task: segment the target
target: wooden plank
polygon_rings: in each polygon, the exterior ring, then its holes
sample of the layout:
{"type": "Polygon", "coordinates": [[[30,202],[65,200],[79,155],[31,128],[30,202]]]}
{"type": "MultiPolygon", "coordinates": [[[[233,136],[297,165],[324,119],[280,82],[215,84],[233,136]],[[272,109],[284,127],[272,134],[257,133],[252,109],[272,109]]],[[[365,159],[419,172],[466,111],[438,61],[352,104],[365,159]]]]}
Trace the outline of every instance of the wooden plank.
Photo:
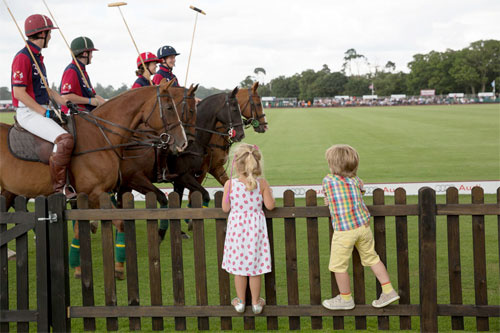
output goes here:
{"type": "MultiPolygon", "coordinates": [[[[78,231],[80,243],[81,280],[82,290],[82,300],[83,306],[94,306],[93,270],[92,259],[91,232],[90,222],[86,220],[78,220],[78,231]]],[[[89,205],[88,199],[88,195],[84,193],[80,193],[77,197],[77,209],[88,209],[89,205]]],[[[84,330],[91,331],[96,331],[96,323],[94,318],[84,318],[83,321],[84,330]]]]}
{"type": "MultiPolygon", "coordinates": [[[[8,267],[8,249],[7,244],[3,245],[0,245],[0,314],[8,313],[9,305],[9,290],[8,267]]],[[[6,198],[0,195],[0,213],[6,212],[6,198]]],[[[9,323],[0,322],[0,332],[9,332],[9,323]]],[[[0,224],[0,234],[3,238],[3,234],[7,231],[7,224],[0,224]]]]}
{"type": "MultiPolygon", "coordinates": [[[[386,252],[386,243],[385,220],[385,216],[374,216],[374,232],[375,250],[379,256],[384,265],[387,267],[386,252]]],[[[375,189],[373,193],[373,205],[385,205],[384,191],[381,189],[375,189]]],[[[378,317],[378,330],[389,330],[389,320],[388,316],[378,317]]],[[[376,293],[378,299],[382,291],[381,285],[377,279],[376,282],[376,293]]]]}
{"type": "Polygon", "coordinates": [[[51,320],[53,332],[67,332],[71,331],[71,321],[67,316],[67,308],[70,304],[68,254],[69,250],[68,245],[68,234],[67,221],[64,220],[64,211],[66,207],[66,199],[63,194],[59,193],[48,196],[48,211],[57,214],[57,221],[52,223],[48,223],[49,231],[50,277],[51,303],[51,320]]]}
{"type": "Polygon", "coordinates": [[[274,244],[273,221],[271,218],[266,218],[266,222],[270,247],[271,263],[271,272],[265,274],[264,277],[265,284],[266,304],[267,330],[278,330],[278,318],[275,316],[270,316],[267,310],[268,305],[277,305],[276,289],[275,266],[274,244]]]}
{"type": "MultiPolygon", "coordinates": [[[[190,209],[192,210],[176,209],[161,210],[155,209],[127,209],[103,211],[97,210],[70,210],[66,212],[65,219],[86,219],[90,220],[109,219],[134,219],[138,220],[143,219],[186,219],[190,218],[199,219],[210,219],[227,218],[228,214],[217,208],[190,209]]],[[[316,207],[277,207],[271,211],[264,209],[266,218],[296,218],[319,217],[329,217],[329,209],[325,206],[320,206],[316,207]]],[[[407,205],[403,206],[387,205],[382,206],[367,206],[372,216],[398,216],[417,215],[418,211],[417,205],[407,205]]],[[[468,211],[478,211],[487,215],[497,215],[499,208],[493,204],[486,204],[479,207],[471,205],[468,211]]]]}
{"type": "MultiPolygon", "coordinates": [[[[223,219],[216,219],[216,232],[217,254],[218,273],[219,291],[219,295],[220,305],[231,305],[230,284],[230,280],[229,273],[227,272],[221,267],[223,259],[224,251],[224,244],[226,235],[227,225],[227,220],[223,219]]],[[[221,317],[221,330],[232,330],[232,321],[231,317],[221,317]]],[[[218,191],[215,195],[215,208],[222,208],[223,191],[218,191]]]]}
{"type": "MultiPolygon", "coordinates": [[[[129,306],[137,306],[140,304],[139,291],[138,266],[135,220],[124,220],[125,243],[126,257],[127,287],[128,302],[129,306]]],[[[122,207],[128,209],[134,209],[134,197],[129,191],[122,196],[122,207]]],[[[141,321],[140,317],[129,317],[129,330],[133,331],[136,330],[141,330],[141,321]]]]}
{"type": "MultiPolygon", "coordinates": [[[[114,258],[114,245],[112,224],[112,220],[101,220],[101,230],[102,246],[103,266],[104,282],[105,304],[108,306],[117,306],[117,299],[114,268],[115,259],[114,258]]],[[[111,210],[112,206],[109,194],[106,193],[102,193],[99,198],[100,202],[100,208],[103,210],[111,210]]],[[[108,331],[114,331],[118,330],[118,319],[109,317],[106,320],[106,326],[108,331]]]]}
{"type": "MultiPolygon", "coordinates": [[[[284,222],[285,240],[286,268],[288,305],[299,305],[298,277],[297,258],[296,235],[296,231],[295,218],[285,218],[284,222]]],[[[283,201],[284,207],[295,207],[294,192],[290,190],[286,190],[284,193],[284,197],[283,201]]],[[[289,319],[289,330],[300,330],[300,317],[290,316],[289,319]]]]}
{"type": "MultiPolygon", "coordinates": [[[[498,223],[497,230],[498,248],[499,252],[498,256],[499,270],[500,273],[500,213],[497,217],[497,225],[498,223]]],[[[500,186],[497,190],[497,203],[500,207],[500,186]]]]}
{"type": "Polygon", "coordinates": [[[24,211],[26,212],[1,212],[0,215],[0,225],[14,224],[18,224],[23,223],[26,221],[31,221],[34,219],[35,213],[33,212],[28,212],[24,211]]]}
{"type": "MultiPolygon", "coordinates": [[[[184,277],[183,266],[182,243],[181,228],[179,219],[171,219],[170,224],[171,258],[172,264],[172,272],[173,290],[174,306],[185,306],[185,294],[184,277]]],[[[180,207],[179,195],[174,192],[170,193],[168,198],[169,202],[169,209],[175,209],[180,207]]],[[[186,330],[186,318],[183,316],[175,316],[175,330],[186,330]]]]}
{"type": "Polygon", "coordinates": [[[447,204],[446,205],[440,204],[437,205],[437,215],[500,215],[500,207],[496,204],[447,204]]]}
{"type": "MultiPolygon", "coordinates": [[[[242,314],[237,313],[232,306],[208,305],[206,306],[126,306],[108,307],[104,306],[88,307],[77,307],[73,306],[69,308],[69,313],[72,318],[91,317],[99,318],[114,317],[128,317],[132,316],[147,317],[155,316],[162,317],[184,316],[191,317],[237,317],[241,318],[242,314]]],[[[287,317],[291,316],[302,317],[307,317],[316,316],[320,317],[367,316],[418,316],[420,313],[420,306],[416,304],[410,305],[390,305],[381,309],[375,308],[370,305],[357,305],[353,310],[340,310],[332,311],[327,309],[320,305],[284,305],[280,306],[272,305],[266,305],[266,315],[281,317],[287,317]]],[[[474,314],[480,313],[493,314],[494,310],[498,312],[499,306],[486,306],[482,308],[477,308],[472,305],[465,309],[475,309],[474,314]]],[[[248,306],[243,315],[255,317],[261,315],[255,315],[248,306]]],[[[445,311],[453,313],[462,309],[445,308],[445,311]]]]}
{"type": "MultiPolygon", "coordinates": [[[[319,263],[320,255],[319,246],[318,223],[318,218],[312,217],[307,219],[307,225],[308,253],[309,275],[310,305],[321,305],[321,292],[320,269],[320,261],[319,263]]],[[[312,190],[308,190],[306,193],[306,206],[317,206],[317,200],[316,191],[312,190]]],[[[322,329],[322,317],[311,317],[311,329],[322,329]]]]}
{"type": "Polygon", "coordinates": [[[500,317],[500,305],[449,305],[438,305],[438,316],[457,316],[480,317],[500,317]]]}
{"type": "MultiPolygon", "coordinates": [[[[9,322],[18,322],[22,321],[35,322],[37,321],[37,318],[38,312],[34,310],[12,310],[10,311],[4,311],[0,312],[0,322],[3,326],[4,324],[8,325],[9,322]]],[[[4,331],[9,333],[9,330],[4,331]]]]}
{"type": "Polygon", "coordinates": [[[418,198],[420,215],[419,215],[419,282],[421,315],[420,318],[420,327],[423,332],[434,332],[438,331],[437,308],[437,277],[436,246],[436,202],[435,191],[428,187],[420,188],[418,198]]]}
{"type": "MultiPolygon", "coordinates": [[[[162,305],[162,294],[161,275],[158,228],[158,221],[155,219],[148,219],[147,222],[148,249],[149,269],[150,295],[151,301],[151,305],[162,305]]],[[[153,209],[157,207],[157,201],[156,194],[152,192],[146,193],[146,208],[153,209]]],[[[159,317],[152,317],[152,330],[164,330],[164,325],[163,318],[159,317]]]]}
{"type": "MultiPolygon", "coordinates": [[[[399,304],[410,304],[410,284],[409,261],[408,241],[407,220],[407,216],[395,216],[396,232],[397,262],[398,278],[398,292],[400,296],[399,304]]],[[[402,188],[397,188],[395,192],[395,205],[406,205],[406,191],[402,188]]],[[[400,316],[400,330],[411,330],[411,317],[405,316],[400,316]]]]}
{"type": "Polygon", "coordinates": [[[35,226],[36,238],[36,273],[37,303],[37,310],[38,314],[37,319],[37,330],[40,332],[47,332],[50,330],[49,317],[50,297],[49,290],[49,272],[48,233],[47,220],[43,219],[48,216],[47,201],[45,197],[40,196],[35,199],[35,218],[37,222],[35,226]],[[39,218],[43,218],[40,221],[39,218]]]}
{"type": "MultiPolygon", "coordinates": [[[[366,304],[365,289],[365,284],[364,269],[362,265],[358,250],[354,247],[352,255],[353,271],[353,285],[354,289],[353,296],[356,306],[363,304],[366,304]]],[[[367,327],[366,316],[355,316],[355,326],[356,330],[366,330],[367,327]]]]}
{"type": "MultiPolygon", "coordinates": [[[[340,292],[337,284],[336,281],[334,272],[330,272],[331,289],[331,293],[332,297],[337,295],[341,293],[340,292]]],[[[344,318],[339,316],[333,316],[333,326],[334,330],[343,330],[344,328],[344,318]]],[[[330,217],[328,221],[329,227],[329,238],[330,246],[331,246],[333,233],[334,233],[333,227],[331,221],[330,217]]],[[[331,252],[331,248],[330,249],[330,254],[331,252]]]]}
{"type": "MultiPolygon", "coordinates": [[[[473,248],[474,275],[475,297],[476,305],[488,305],[487,294],[486,260],[485,240],[484,217],[483,215],[472,215],[472,222],[473,248]]],[[[472,200],[472,204],[484,204],[484,192],[482,188],[478,187],[474,187],[471,192],[472,200]]],[[[489,319],[486,317],[481,317],[477,316],[476,321],[477,331],[489,331],[489,319]]]]}
{"type": "MultiPolygon", "coordinates": [[[[196,294],[197,305],[208,305],[207,277],[206,272],[205,238],[204,231],[204,221],[201,219],[193,219],[193,239],[195,272],[196,294]]],[[[202,204],[202,197],[200,192],[191,193],[191,204],[193,208],[201,208],[202,204]]],[[[198,317],[198,330],[209,330],[209,317],[198,317]]]]}
{"type": "Polygon", "coordinates": [[[26,221],[18,224],[13,227],[2,233],[2,237],[0,241],[0,246],[6,245],[7,243],[24,235],[35,227],[35,222],[33,221],[28,220],[26,221]]]}
{"type": "MultiPolygon", "coordinates": [[[[460,240],[459,219],[459,215],[448,215],[447,220],[448,255],[450,302],[452,304],[463,304],[462,299],[461,270],[460,247],[460,240]]],[[[458,204],[459,202],[458,190],[454,187],[449,187],[446,192],[446,204],[458,204]]],[[[464,322],[463,317],[459,317],[453,316],[451,320],[453,330],[464,330],[464,322]]]]}

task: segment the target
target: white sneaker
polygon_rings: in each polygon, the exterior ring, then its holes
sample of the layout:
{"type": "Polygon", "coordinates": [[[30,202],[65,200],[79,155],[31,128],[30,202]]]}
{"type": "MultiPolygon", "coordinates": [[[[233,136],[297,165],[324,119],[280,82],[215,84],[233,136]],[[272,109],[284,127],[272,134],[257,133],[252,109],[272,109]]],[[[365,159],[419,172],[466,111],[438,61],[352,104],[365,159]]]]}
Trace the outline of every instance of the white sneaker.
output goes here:
{"type": "Polygon", "coordinates": [[[341,296],[340,294],[335,297],[331,299],[323,300],[322,305],[326,308],[330,310],[350,310],[354,308],[355,306],[354,300],[352,298],[348,301],[344,300],[341,296]]]}
{"type": "Polygon", "coordinates": [[[386,294],[382,292],[378,300],[374,300],[371,305],[376,308],[381,308],[386,306],[400,299],[400,297],[394,289],[390,293],[386,294]]]}

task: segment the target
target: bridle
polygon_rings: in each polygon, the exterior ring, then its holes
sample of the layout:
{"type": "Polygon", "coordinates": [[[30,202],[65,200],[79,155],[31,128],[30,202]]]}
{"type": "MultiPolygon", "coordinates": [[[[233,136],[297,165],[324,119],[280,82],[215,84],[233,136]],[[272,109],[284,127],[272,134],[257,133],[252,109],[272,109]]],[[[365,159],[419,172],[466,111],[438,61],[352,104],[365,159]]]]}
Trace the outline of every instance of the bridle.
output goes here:
{"type": "MultiPolygon", "coordinates": [[[[188,89],[184,88],[183,98],[181,102],[180,103],[176,105],[176,109],[180,104],[181,106],[181,116],[180,121],[181,121],[184,128],[189,127],[193,127],[193,129],[196,129],[195,125],[191,124],[190,122],[194,117],[196,113],[195,109],[189,107],[187,100],[190,99],[194,100],[194,96],[187,95],[188,89]]],[[[190,137],[195,138],[195,134],[194,134],[190,132],[186,132],[186,136],[190,137]]]]}
{"type": "MultiPolygon", "coordinates": [[[[160,93],[160,86],[156,86],[157,98],[155,103],[151,111],[143,123],[148,127],[152,127],[148,122],[156,108],[157,104],[159,106],[158,108],[160,115],[160,119],[162,120],[164,127],[163,126],[164,132],[160,134],[160,141],[162,144],[162,149],[167,149],[169,145],[174,143],[170,143],[172,136],[168,133],[177,126],[181,126],[182,124],[180,120],[176,122],[169,125],[167,122],[166,116],[165,109],[162,103],[162,98],[166,97],[173,101],[173,99],[171,95],[167,93],[163,94],[160,93]]],[[[176,105],[172,102],[167,103],[166,112],[173,112],[177,115],[176,105]]]]}
{"type": "Polygon", "coordinates": [[[242,115],[244,116],[243,114],[247,107],[250,107],[250,116],[249,118],[245,117],[246,119],[244,120],[245,128],[247,128],[251,126],[255,128],[259,127],[260,126],[264,126],[268,124],[267,122],[260,122],[260,119],[265,117],[265,114],[258,115],[257,108],[258,107],[262,107],[261,101],[261,97],[257,95],[258,99],[258,104],[256,104],[253,98],[254,96],[252,93],[252,88],[248,88],[248,92],[249,100],[246,102],[241,111],[242,115]]]}
{"type": "Polygon", "coordinates": [[[244,125],[242,120],[241,122],[241,111],[238,103],[237,102],[236,97],[230,97],[228,92],[225,97],[224,105],[221,109],[217,110],[216,115],[224,109],[227,108],[228,112],[228,126],[216,127],[215,131],[195,126],[196,130],[200,130],[225,137],[229,137],[228,138],[231,143],[233,138],[235,137],[236,133],[234,128],[238,127],[242,127],[242,129],[244,125]],[[240,122],[234,123],[233,122],[232,112],[237,112],[240,116],[240,122]],[[224,129],[223,132],[216,131],[219,129],[224,129]]]}
{"type": "MultiPolygon", "coordinates": [[[[178,126],[182,126],[180,120],[170,125],[167,123],[165,111],[161,98],[168,97],[173,100],[171,96],[167,94],[160,94],[159,86],[156,86],[157,92],[157,99],[151,111],[143,123],[152,129],[144,130],[135,130],[115,123],[97,116],[91,112],[84,109],[71,109],[71,114],[77,114],[83,119],[95,125],[100,131],[108,144],[107,146],[80,152],[73,153],[75,156],[93,152],[108,150],[113,150],[121,160],[126,159],[118,153],[117,148],[134,147],[143,146],[161,149],[167,149],[171,145],[170,141],[175,141],[169,133],[173,129],[178,126]],[[164,127],[164,132],[159,135],[151,134],[154,131],[148,122],[156,108],[157,104],[159,106],[160,118],[162,119],[164,127]],[[135,138],[146,136],[146,139],[138,139],[130,138],[104,126],[98,122],[101,122],[120,129],[121,129],[133,134],[135,138]],[[121,144],[113,145],[106,132],[116,135],[123,138],[129,139],[132,141],[121,144]]],[[[177,115],[175,105],[171,101],[165,109],[169,112],[173,112],[177,115]]]]}

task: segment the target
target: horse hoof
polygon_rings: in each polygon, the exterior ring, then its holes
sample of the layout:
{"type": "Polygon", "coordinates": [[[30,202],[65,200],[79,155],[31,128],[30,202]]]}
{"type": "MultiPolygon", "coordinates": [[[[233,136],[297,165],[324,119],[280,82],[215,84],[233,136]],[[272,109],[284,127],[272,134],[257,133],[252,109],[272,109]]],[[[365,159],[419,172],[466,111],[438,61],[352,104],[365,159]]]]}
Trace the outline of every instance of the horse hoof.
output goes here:
{"type": "Polygon", "coordinates": [[[97,234],[96,233],[98,229],[98,223],[97,221],[93,221],[90,223],[91,231],[93,234],[97,234]]]}
{"type": "Polygon", "coordinates": [[[184,232],[182,230],[181,233],[181,237],[184,239],[190,239],[190,236],[184,232]]]}

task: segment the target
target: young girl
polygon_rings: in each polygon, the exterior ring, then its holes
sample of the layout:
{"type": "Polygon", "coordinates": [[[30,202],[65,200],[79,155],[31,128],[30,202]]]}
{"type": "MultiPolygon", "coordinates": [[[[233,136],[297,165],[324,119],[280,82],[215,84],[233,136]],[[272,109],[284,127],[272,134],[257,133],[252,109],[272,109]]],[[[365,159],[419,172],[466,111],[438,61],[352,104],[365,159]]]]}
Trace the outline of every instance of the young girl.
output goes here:
{"type": "Polygon", "coordinates": [[[270,248],[265,217],[262,207],[263,203],[268,210],[274,209],[275,203],[270,186],[264,178],[256,178],[262,174],[261,154],[257,145],[241,144],[237,149],[233,160],[233,164],[239,177],[227,181],[224,187],[224,193],[222,206],[223,212],[229,212],[222,268],[234,275],[237,297],[232,300],[232,304],[237,312],[241,313],[245,311],[245,294],[248,276],[252,300],[252,311],[256,314],[261,313],[266,301],[260,297],[261,281],[261,275],[271,271],[271,263],[270,248]]]}

